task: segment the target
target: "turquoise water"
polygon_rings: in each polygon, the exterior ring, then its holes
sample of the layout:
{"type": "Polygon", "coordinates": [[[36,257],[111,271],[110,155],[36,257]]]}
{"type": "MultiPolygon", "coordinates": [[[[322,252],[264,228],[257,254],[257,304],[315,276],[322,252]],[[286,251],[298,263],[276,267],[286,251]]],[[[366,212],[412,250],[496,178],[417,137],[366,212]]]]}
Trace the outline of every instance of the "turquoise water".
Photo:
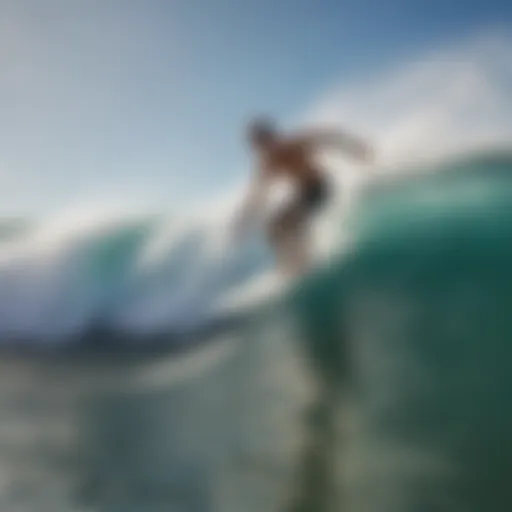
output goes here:
{"type": "MultiPolygon", "coordinates": [[[[165,220],[118,222],[103,228],[61,235],[43,260],[37,243],[5,246],[18,252],[0,271],[0,279],[18,293],[0,301],[0,319],[7,333],[15,327],[35,340],[40,351],[4,349],[1,363],[0,500],[1,510],[84,511],[309,511],[396,512],[509,510],[512,498],[508,483],[512,461],[510,391],[512,387],[511,328],[512,157],[492,155],[446,163],[434,169],[371,186],[350,218],[351,243],[328,264],[250,314],[245,320],[195,344],[186,353],[130,351],[121,344],[106,352],[45,350],[53,331],[73,346],[74,336],[98,321],[131,333],[133,316],[143,315],[145,329],[136,331],[139,344],[158,328],[164,339],[170,325],[154,321],[159,305],[176,307],[172,320],[192,311],[194,321],[209,319],[208,308],[231,284],[242,283],[265,267],[265,253],[249,250],[219,264],[209,264],[205,231],[199,228],[173,235],[155,260],[141,257],[165,220]],[[201,277],[183,304],[186,277],[201,271],[201,277]]],[[[31,240],[27,230],[11,236],[16,240],[31,240]]]]}
{"type": "Polygon", "coordinates": [[[509,318],[512,305],[512,161],[503,157],[454,165],[445,172],[431,173],[370,193],[354,219],[355,239],[349,256],[303,287],[299,302],[303,322],[308,330],[307,344],[319,367],[319,375],[348,375],[341,384],[353,391],[355,426],[346,438],[347,452],[345,458],[347,510],[385,512],[508,510],[512,504],[509,477],[512,468],[511,415],[508,400],[512,386],[512,325],[509,318]]]}

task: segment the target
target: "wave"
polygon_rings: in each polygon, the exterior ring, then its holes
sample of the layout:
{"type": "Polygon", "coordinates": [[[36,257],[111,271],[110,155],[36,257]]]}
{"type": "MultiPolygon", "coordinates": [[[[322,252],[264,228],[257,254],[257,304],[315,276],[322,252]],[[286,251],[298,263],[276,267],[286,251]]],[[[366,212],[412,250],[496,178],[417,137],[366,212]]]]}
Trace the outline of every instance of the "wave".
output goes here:
{"type": "MultiPolygon", "coordinates": [[[[240,247],[233,247],[225,236],[226,218],[216,222],[196,220],[187,222],[162,216],[121,215],[114,218],[99,219],[85,223],[68,219],[64,222],[7,222],[2,225],[12,227],[0,230],[0,339],[5,343],[20,340],[35,340],[49,342],[79,339],[85,333],[99,328],[122,333],[146,335],[167,332],[183,333],[218,321],[218,305],[222,300],[263,276],[271,266],[270,254],[262,239],[256,236],[240,247]]],[[[482,155],[469,155],[424,169],[426,173],[446,176],[445,182],[453,173],[465,172],[468,177],[488,174],[493,171],[504,171],[507,176],[512,172],[512,153],[501,153],[482,155]]],[[[332,241],[339,241],[341,217],[336,207],[325,216],[329,228],[322,235],[332,241]]],[[[389,185],[381,180],[367,188],[373,198],[389,185]]],[[[432,193],[425,186],[425,195],[432,193]]]]}
{"type": "Polygon", "coordinates": [[[211,320],[211,307],[217,296],[230,287],[237,285],[262,268],[265,261],[265,251],[254,249],[254,244],[235,251],[225,247],[215,249],[214,242],[221,228],[207,223],[184,224],[165,217],[130,216],[90,221],[84,226],[81,222],[24,223],[24,229],[0,230],[0,339],[4,342],[33,339],[51,342],[78,337],[93,328],[147,334],[167,329],[178,331],[196,327],[211,320]]]}

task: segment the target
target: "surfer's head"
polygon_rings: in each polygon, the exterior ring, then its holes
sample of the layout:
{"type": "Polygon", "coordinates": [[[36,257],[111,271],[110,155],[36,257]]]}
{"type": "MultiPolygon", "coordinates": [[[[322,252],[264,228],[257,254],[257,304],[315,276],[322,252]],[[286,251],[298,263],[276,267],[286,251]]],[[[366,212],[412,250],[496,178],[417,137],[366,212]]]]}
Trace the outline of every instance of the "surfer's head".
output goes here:
{"type": "Polygon", "coordinates": [[[248,138],[251,145],[259,149],[263,149],[273,142],[277,136],[277,129],[274,123],[271,119],[261,117],[253,120],[249,123],[247,131],[248,138]]]}

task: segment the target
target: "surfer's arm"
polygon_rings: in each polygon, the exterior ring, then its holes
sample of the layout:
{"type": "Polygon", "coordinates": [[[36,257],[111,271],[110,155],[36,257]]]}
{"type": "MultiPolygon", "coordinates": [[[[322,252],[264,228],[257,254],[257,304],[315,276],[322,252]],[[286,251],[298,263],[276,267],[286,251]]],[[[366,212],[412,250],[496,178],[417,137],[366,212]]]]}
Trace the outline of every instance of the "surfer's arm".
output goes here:
{"type": "Polygon", "coordinates": [[[305,144],[316,148],[329,147],[333,147],[359,160],[367,162],[373,160],[373,151],[370,145],[362,139],[349,132],[342,130],[334,130],[324,129],[302,134],[300,137],[305,144]]]}

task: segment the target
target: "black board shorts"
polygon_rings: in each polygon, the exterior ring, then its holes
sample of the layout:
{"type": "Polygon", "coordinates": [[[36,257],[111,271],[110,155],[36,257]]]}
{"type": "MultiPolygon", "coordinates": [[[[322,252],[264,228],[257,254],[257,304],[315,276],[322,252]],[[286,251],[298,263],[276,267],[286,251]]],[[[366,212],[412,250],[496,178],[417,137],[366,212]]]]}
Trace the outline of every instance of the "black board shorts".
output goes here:
{"type": "Polygon", "coordinates": [[[280,225],[287,225],[304,221],[309,217],[317,213],[326,203],[330,195],[330,186],[325,178],[320,177],[313,180],[301,184],[297,193],[291,201],[278,211],[274,218],[274,222],[280,225]]]}
{"type": "Polygon", "coordinates": [[[299,200],[301,204],[308,212],[313,213],[320,209],[326,202],[329,196],[329,187],[326,178],[318,178],[303,185],[299,196],[299,200]]]}

